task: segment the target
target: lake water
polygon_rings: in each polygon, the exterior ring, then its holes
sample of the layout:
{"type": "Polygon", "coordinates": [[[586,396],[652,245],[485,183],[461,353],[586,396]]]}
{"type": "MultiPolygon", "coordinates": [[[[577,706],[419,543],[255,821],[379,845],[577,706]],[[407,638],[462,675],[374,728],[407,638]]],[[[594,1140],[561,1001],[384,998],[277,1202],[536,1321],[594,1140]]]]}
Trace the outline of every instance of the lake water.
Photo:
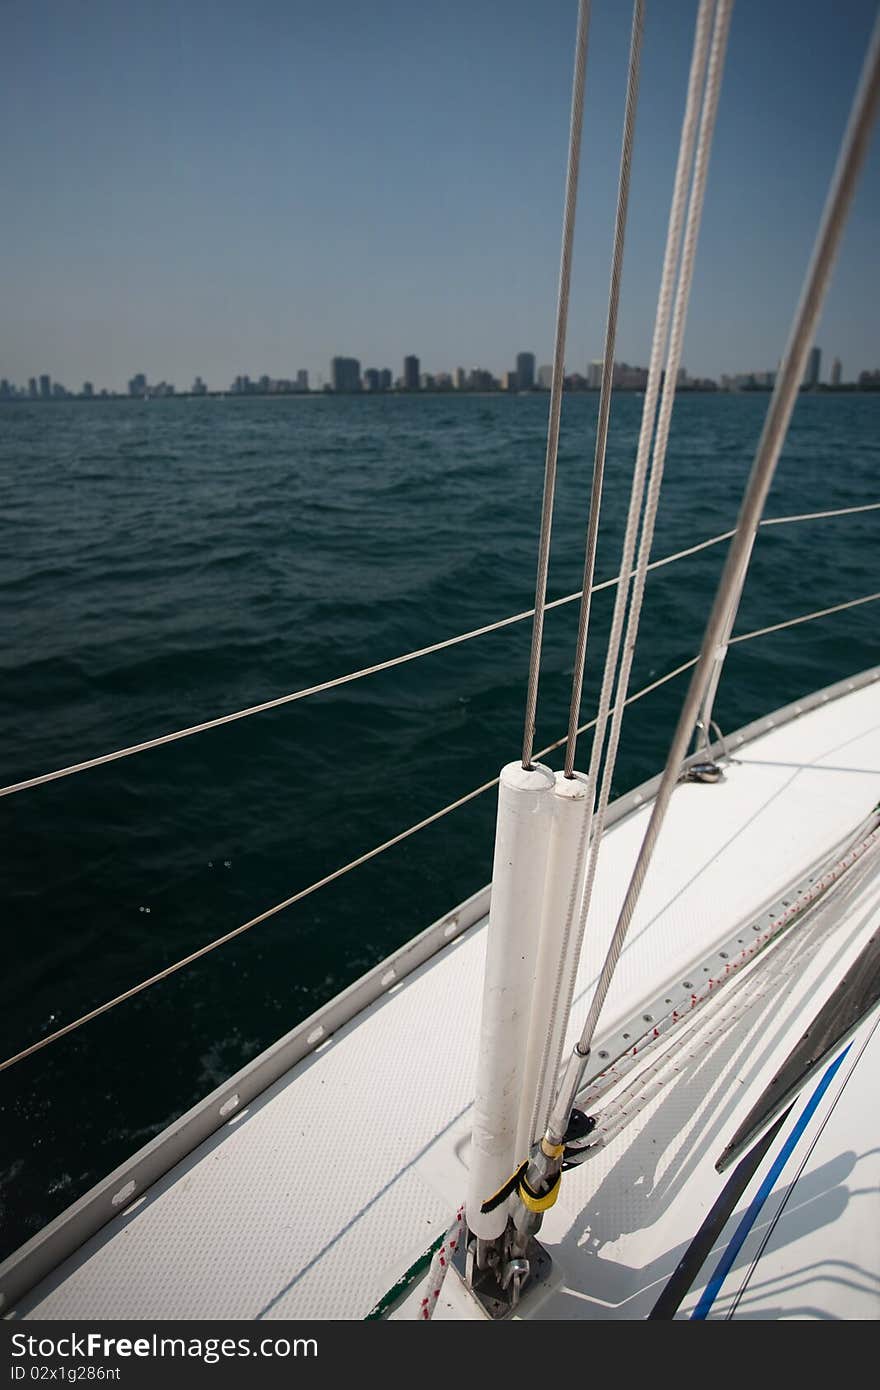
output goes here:
{"type": "MultiPolygon", "coordinates": [[[[3,633],[0,721],[3,785],[270,698],[512,614],[532,605],[547,397],[400,397],[18,403],[0,411],[0,599],[3,633]]],[[[290,895],[483,782],[519,753],[530,627],[527,621],[352,685],[2,800],[2,1057],[290,895]]],[[[393,949],[489,879],[495,802],[492,792],[0,1076],[0,1255],[7,1253],[215,1085],[393,949]]],[[[681,396],[677,402],[653,555],[665,554],[732,527],[768,401],[765,395],[681,396]]],[[[737,627],[741,632],[875,590],[880,512],[764,529],[757,547],[737,627]]],[[[879,500],[880,396],[802,396],[766,511],[771,517],[879,500]]],[[[726,730],[878,660],[877,607],[868,605],[732,648],[715,713],[726,730]]],[[[727,546],[721,544],[650,576],[632,690],[695,655],[727,546]]],[[[564,407],[550,596],[579,586],[597,396],[572,397],[564,407]]],[[[628,711],[616,774],[618,793],[660,769],[686,684],[678,678],[628,711]]],[[[614,401],[598,578],[615,574],[642,401],[626,394],[614,401]]],[[[577,604],[548,613],[536,746],[565,733],[577,604]]],[[[596,597],[583,717],[595,707],[612,594],[596,597]]]]}

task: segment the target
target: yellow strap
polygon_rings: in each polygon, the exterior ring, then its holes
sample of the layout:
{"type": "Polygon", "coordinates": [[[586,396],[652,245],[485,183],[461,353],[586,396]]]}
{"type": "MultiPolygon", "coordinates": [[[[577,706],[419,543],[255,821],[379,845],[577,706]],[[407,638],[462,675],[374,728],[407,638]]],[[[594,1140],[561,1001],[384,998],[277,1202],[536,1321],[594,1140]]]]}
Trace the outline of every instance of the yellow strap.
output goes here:
{"type": "Polygon", "coordinates": [[[528,1187],[525,1178],[521,1179],[518,1189],[518,1194],[524,1205],[531,1211],[535,1213],[542,1213],[550,1209],[555,1203],[559,1193],[561,1182],[561,1173],[557,1173],[555,1180],[549,1190],[542,1194],[535,1194],[532,1189],[528,1187]]]}
{"type": "Polygon", "coordinates": [[[553,1144],[549,1143],[546,1138],[542,1138],[541,1147],[544,1154],[549,1158],[557,1158],[563,1155],[565,1147],[565,1143],[553,1144]]]}

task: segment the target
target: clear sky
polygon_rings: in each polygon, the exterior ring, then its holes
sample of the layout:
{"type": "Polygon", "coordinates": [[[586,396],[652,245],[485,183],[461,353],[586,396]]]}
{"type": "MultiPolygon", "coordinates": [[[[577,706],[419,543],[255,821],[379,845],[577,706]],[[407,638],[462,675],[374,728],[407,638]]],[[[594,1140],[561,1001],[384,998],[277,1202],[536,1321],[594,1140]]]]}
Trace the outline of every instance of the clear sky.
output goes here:
{"type": "MultiPolygon", "coordinates": [[[[376,0],[372,3],[244,0],[1,0],[0,13],[0,182],[3,190],[1,374],[19,382],[45,370],[74,389],[86,378],[118,389],[137,371],[187,387],[197,372],[218,389],[238,374],[288,376],[306,366],[315,385],[336,352],[400,373],[403,354],[415,351],[427,372],[480,365],[501,373],[522,349],[549,361],[553,332],[577,0],[376,0]]],[[[692,375],[772,368],[780,356],[875,12],[875,0],[736,0],[684,356],[692,375]]],[[[697,0],[649,0],[617,358],[647,362],[697,0]]],[[[631,16],[628,0],[594,0],[568,363],[576,371],[601,352],[631,16]]],[[[826,381],[833,355],[842,357],[844,380],[880,364],[880,139],[875,134],[818,336],[826,381]]]]}

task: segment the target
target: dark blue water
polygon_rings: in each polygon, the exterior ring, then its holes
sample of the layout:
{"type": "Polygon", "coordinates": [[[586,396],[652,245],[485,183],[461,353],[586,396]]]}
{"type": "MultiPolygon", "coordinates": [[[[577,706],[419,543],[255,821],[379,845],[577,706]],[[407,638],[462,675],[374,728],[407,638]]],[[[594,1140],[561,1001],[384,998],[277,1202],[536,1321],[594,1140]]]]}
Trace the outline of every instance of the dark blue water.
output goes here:
{"type": "MultiPolygon", "coordinates": [[[[71,403],[11,406],[0,413],[0,599],[3,633],[0,721],[3,784],[281,694],[531,606],[546,424],[546,397],[317,399],[71,403]]],[[[0,801],[3,854],[3,1057],[310,883],[492,776],[519,751],[530,626],[526,622],[342,689],[0,801]]],[[[398,945],[489,879],[494,805],[491,793],[0,1077],[0,1254],[14,1247],[212,1087],[398,945]]],[[[767,396],[681,397],[676,408],[654,554],[661,555],[732,526],[767,404],[767,396]]],[[[763,531],[741,610],[740,631],[875,590],[880,512],[763,531]]],[[[878,500],[880,397],[802,397],[767,510],[777,515],[878,500]]],[[[732,649],[716,713],[726,729],[878,660],[875,607],[867,606],[732,649]]],[[[726,548],[721,545],[650,577],[632,689],[694,655],[726,548]]],[[[597,397],[588,395],[565,404],[550,594],[577,589],[597,397]]],[[[617,792],[660,767],[685,685],[680,678],[633,707],[625,720],[617,792]]],[[[614,574],[642,399],[623,395],[614,406],[599,577],[614,574]]],[[[576,605],[548,613],[537,746],[565,732],[576,605]]],[[[594,708],[611,595],[598,596],[584,711],[594,708]]]]}

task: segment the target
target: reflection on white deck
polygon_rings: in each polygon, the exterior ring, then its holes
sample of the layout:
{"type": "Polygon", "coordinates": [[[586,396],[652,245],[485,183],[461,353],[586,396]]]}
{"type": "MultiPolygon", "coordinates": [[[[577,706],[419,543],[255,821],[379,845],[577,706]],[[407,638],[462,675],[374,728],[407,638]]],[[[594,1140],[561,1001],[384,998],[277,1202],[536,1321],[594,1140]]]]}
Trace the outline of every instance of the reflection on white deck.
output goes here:
{"type": "MultiPolygon", "coordinates": [[[[21,1301],[13,1316],[36,1318],[361,1318],[446,1225],[463,1196],[484,945],[481,925],[459,939],[346,1026],[173,1169],[21,1301]]],[[[561,1199],[546,1219],[542,1238],[557,1261],[558,1285],[532,1315],[557,1318],[645,1317],[724,1182],[713,1162],[794,1041],[880,920],[880,885],[874,856],[824,911],[841,919],[796,984],[764,1004],[690,1066],[605,1151],[564,1179],[561,1199]]],[[[678,787],[604,1013],[599,1038],[777,897],[867,815],[880,796],[880,683],[875,681],[747,744],[720,785],[678,787]]],[[[878,1251],[836,1256],[833,1245],[843,1227],[877,1232],[877,1129],[854,1123],[872,1117],[864,1099],[868,1052],[802,1175],[804,1197],[789,1201],[737,1308],[738,1316],[810,1316],[813,1305],[829,1307],[828,1281],[857,1281],[860,1316],[876,1316],[878,1251]],[[829,1229],[835,1209],[846,1221],[829,1229]]],[[[648,816],[644,807],[609,830],[600,863],[572,1027],[579,1029],[648,816]]],[[[724,1317],[755,1252],[748,1243],[714,1310],[724,1317]]],[[[452,1284],[438,1317],[462,1313],[452,1284]]],[[[864,1028],[853,1045],[853,1056],[868,1036],[864,1028]]]]}

